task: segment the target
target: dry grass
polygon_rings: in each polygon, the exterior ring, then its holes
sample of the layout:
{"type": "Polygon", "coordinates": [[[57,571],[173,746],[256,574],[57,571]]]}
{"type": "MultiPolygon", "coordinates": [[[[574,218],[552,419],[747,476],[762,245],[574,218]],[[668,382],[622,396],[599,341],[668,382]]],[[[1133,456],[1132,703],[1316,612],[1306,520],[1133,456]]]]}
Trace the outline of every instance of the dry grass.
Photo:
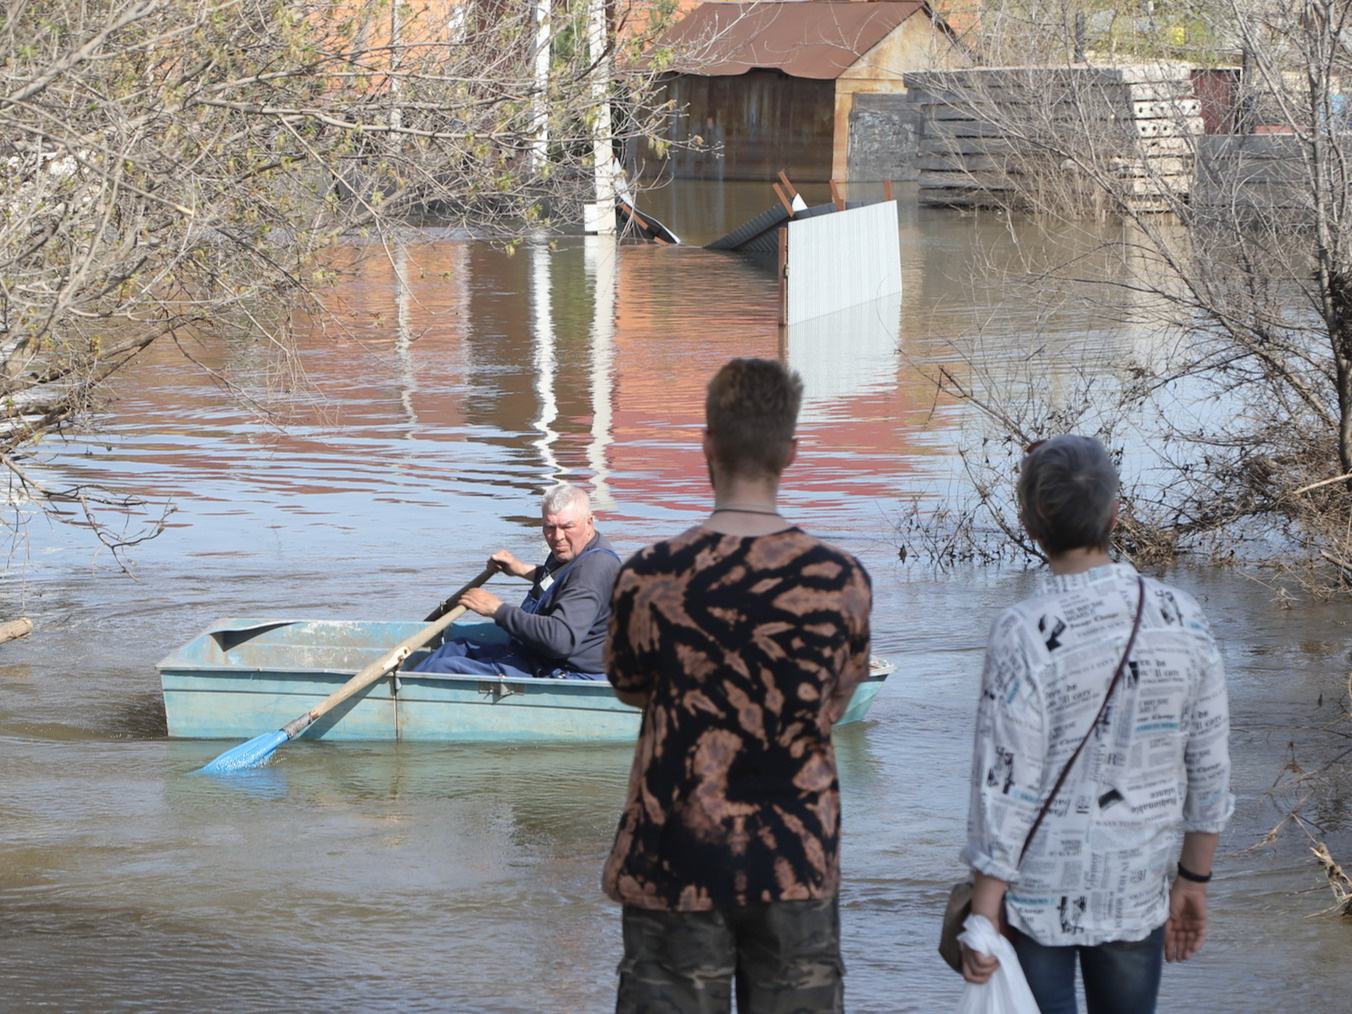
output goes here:
{"type": "Polygon", "coordinates": [[[1329,882],[1329,886],[1334,898],[1334,903],[1328,911],[1337,913],[1345,919],[1352,919],[1352,881],[1339,863],[1335,860],[1324,842],[1319,841],[1309,849],[1325,872],[1329,882]]]}

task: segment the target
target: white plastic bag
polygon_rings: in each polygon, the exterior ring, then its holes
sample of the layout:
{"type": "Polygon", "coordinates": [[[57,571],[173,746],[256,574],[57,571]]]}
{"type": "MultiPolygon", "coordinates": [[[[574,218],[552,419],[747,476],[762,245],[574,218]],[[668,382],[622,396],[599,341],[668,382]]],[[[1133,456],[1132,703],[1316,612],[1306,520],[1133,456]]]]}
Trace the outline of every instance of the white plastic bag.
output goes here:
{"type": "Polygon", "coordinates": [[[1008,939],[999,934],[989,920],[980,915],[972,914],[964,921],[964,931],[958,938],[961,943],[978,952],[996,956],[999,966],[988,981],[982,984],[966,983],[957,1008],[958,1014],[1040,1014],[1012,945],[1008,939]]]}

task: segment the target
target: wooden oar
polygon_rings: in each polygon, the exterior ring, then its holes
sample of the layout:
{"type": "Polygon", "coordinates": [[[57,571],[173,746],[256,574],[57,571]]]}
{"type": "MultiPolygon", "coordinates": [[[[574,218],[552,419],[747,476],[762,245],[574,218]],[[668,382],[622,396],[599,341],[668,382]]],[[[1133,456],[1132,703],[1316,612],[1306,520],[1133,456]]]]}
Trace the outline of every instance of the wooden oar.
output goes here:
{"type": "MultiPolygon", "coordinates": [[[[465,606],[457,605],[364,668],[318,705],[278,730],[260,735],[221,754],[200,769],[198,773],[223,774],[259,766],[283,743],[297,736],[320,717],[397,667],[413,652],[424,645],[451,624],[467,610],[465,606]]],[[[489,567],[451,597],[456,600],[469,589],[483,585],[497,570],[489,567]]]]}

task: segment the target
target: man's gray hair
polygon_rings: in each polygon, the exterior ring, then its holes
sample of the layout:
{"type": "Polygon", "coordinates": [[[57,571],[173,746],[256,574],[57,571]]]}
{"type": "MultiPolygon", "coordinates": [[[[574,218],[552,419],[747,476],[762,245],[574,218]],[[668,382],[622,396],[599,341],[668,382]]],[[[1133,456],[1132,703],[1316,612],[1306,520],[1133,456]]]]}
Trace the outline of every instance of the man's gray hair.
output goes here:
{"type": "Polygon", "coordinates": [[[587,513],[591,514],[591,504],[589,494],[580,487],[566,483],[560,483],[546,492],[543,499],[543,513],[556,514],[575,504],[581,505],[587,513]]]}
{"type": "Polygon", "coordinates": [[[1097,439],[1065,433],[1036,445],[1024,457],[1018,482],[1018,501],[1024,526],[1053,555],[1077,548],[1107,549],[1119,487],[1118,472],[1104,446],[1097,439]]]}

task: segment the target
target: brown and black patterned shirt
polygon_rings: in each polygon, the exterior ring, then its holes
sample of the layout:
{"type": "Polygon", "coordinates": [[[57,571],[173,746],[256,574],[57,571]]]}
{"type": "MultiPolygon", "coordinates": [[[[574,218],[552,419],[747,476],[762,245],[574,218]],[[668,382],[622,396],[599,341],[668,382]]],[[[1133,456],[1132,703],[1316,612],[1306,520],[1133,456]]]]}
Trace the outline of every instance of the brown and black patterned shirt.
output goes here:
{"type": "Polygon", "coordinates": [[[650,909],[689,911],[728,908],[764,902],[829,898],[838,890],[839,790],[830,727],[869,668],[871,584],[858,561],[796,528],[758,537],[730,536],[699,527],[642,551],[623,565],[615,586],[606,671],[618,691],[650,692],[616,840],[602,879],[607,895],[624,904],[650,909]]]}

